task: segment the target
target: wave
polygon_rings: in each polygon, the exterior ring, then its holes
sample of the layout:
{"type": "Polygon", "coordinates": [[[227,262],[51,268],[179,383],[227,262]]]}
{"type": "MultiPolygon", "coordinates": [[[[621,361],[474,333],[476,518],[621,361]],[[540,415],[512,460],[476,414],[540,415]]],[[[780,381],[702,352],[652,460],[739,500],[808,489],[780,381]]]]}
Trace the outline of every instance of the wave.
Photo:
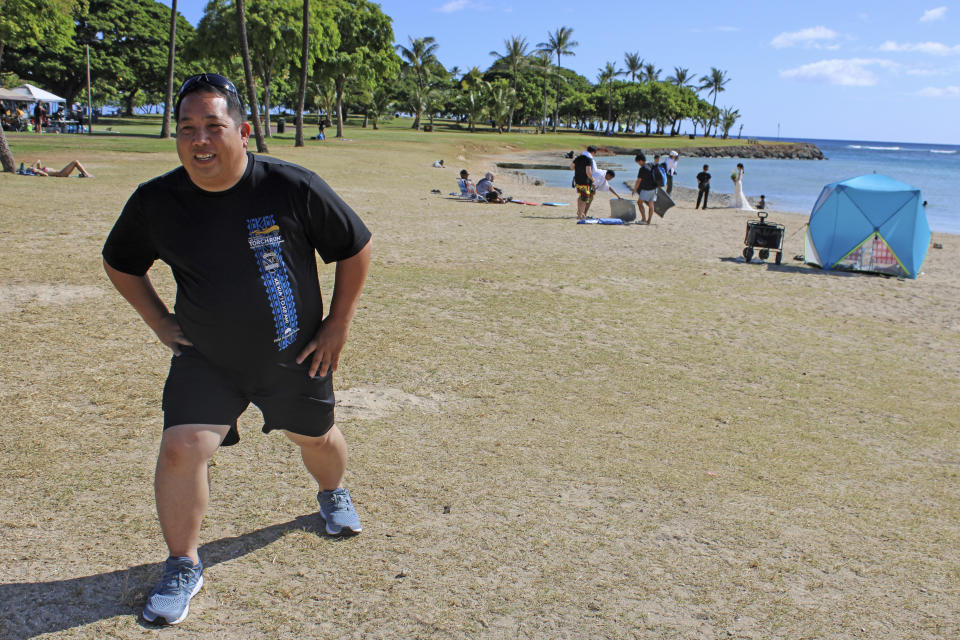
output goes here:
{"type": "Polygon", "coordinates": [[[955,150],[947,150],[935,149],[931,149],[930,151],[931,153],[946,154],[955,154],[958,152],[955,150]]]}
{"type": "Polygon", "coordinates": [[[855,149],[879,150],[883,150],[898,151],[903,149],[898,146],[887,147],[879,146],[857,145],[848,145],[848,148],[855,149]]]}

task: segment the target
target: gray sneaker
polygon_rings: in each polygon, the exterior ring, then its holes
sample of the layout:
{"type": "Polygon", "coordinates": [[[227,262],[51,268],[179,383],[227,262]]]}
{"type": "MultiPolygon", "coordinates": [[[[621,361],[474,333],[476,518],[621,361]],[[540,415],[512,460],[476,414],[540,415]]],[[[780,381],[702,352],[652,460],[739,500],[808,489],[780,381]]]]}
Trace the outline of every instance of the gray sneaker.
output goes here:
{"type": "Polygon", "coordinates": [[[169,557],[165,563],[161,579],[148,597],[142,615],[146,621],[159,624],[177,624],[186,618],[189,610],[189,601],[203,586],[202,563],[194,564],[190,557],[169,557]]]}
{"type": "Polygon", "coordinates": [[[325,522],[326,533],[333,536],[344,535],[352,535],[360,533],[362,529],[358,515],[353,505],[349,491],[343,488],[320,491],[317,497],[320,508],[320,513],[325,522]]]}

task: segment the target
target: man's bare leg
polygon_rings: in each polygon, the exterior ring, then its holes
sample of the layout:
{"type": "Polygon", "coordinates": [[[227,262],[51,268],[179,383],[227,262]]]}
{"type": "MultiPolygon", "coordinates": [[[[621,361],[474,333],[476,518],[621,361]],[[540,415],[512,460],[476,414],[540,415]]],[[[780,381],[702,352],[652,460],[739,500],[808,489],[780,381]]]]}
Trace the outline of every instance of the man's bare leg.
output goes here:
{"type": "Polygon", "coordinates": [[[300,447],[302,459],[306,468],[317,482],[321,490],[333,490],[341,487],[346,467],[348,455],[346,442],[340,431],[335,424],[327,433],[319,437],[313,437],[305,436],[288,431],[284,431],[288,438],[300,447]]]}
{"type": "Polygon", "coordinates": [[[207,462],[216,451],[229,429],[228,425],[185,424],[164,429],[155,473],[155,492],[158,516],[170,556],[191,558],[196,564],[199,560],[197,551],[201,523],[208,504],[209,490],[207,471],[207,462]]]}

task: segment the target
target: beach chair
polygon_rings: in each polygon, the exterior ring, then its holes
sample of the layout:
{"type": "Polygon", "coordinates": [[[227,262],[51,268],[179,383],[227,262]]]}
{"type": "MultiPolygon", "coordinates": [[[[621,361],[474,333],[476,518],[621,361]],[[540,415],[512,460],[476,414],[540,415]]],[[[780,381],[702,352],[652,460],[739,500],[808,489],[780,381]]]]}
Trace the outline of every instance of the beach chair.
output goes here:
{"type": "Polygon", "coordinates": [[[459,178],[457,182],[460,192],[459,197],[463,199],[474,200],[481,200],[480,196],[477,194],[475,185],[472,181],[459,178]]]}

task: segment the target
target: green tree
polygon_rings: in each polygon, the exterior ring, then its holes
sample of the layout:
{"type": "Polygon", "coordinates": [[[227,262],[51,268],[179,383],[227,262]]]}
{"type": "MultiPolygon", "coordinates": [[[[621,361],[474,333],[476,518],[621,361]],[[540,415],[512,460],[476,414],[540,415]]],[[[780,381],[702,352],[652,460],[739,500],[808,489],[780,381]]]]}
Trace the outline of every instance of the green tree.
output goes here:
{"type": "MultiPolygon", "coordinates": [[[[31,47],[35,49],[46,47],[48,51],[62,51],[70,46],[74,32],[73,15],[78,6],[74,0],[19,0],[15,2],[7,0],[0,7],[0,66],[3,62],[3,56],[7,43],[17,42],[20,47],[31,47]]],[[[16,168],[15,160],[4,133],[0,126],[0,163],[4,172],[15,172],[16,168]]]]}
{"type": "Polygon", "coordinates": [[[511,131],[514,115],[514,111],[518,88],[518,81],[521,70],[526,66],[528,61],[527,42],[525,38],[518,36],[512,36],[504,42],[504,54],[492,50],[489,54],[498,58],[498,62],[503,64],[512,77],[512,94],[514,103],[511,103],[507,126],[507,132],[511,131]]]}
{"type": "Polygon", "coordinates": [[[552,129],[553,133],[557,131],[559,117],[560,91],[561,76],[560,72],[561,68],[561,55],[575,55],[572,49],[580,44],[572,39],[573,29],[565,26],[556,30],[552,33],[548,33],[548,41],[536,45],[540,50],[548,52],[557,56],[557,89],[556,104],[552,129]]]}
{"type": "Polygon", "coordinates": [[[176,35],[177,11],[177,0],[172,0],[170,24],[170,35],[168,43],[168,59],[166,92],[164,98],[164,111],[160,135],[161,138],[166,139],[170,137],[171,120],[171,116],[173,108],[173,90],[175,71],[176,35]]]}
{"type": "Polygon", "coordinates": [[[382,119],[389,111],[392,105],[392,99],[387,90],[383,87],[378,87],[370,94],[367,106],[367,115],[371,118],[374,131],[379,128],[379,123],[382,119]]]}
{"type": "Polygon", "coordinates": [[[249,101],[251,113],[254,125],[254,130],[258,153],[269,153],[264,137],[259,116],[259,106],[257,101],[256,88],[254,78],[247,34],[246,15],[244,0],[237,0],[236,15],[238,23],[238,34],[249,101]]]}
{"type": "Polygon", "coordinates": [[[616,70],[616,63],[607,61],[605,67],[599,69],[598,79],[599,87],[606,90],[606,96],[608,104],[607,127],[606,131],[610,132],[613,125],[613,116],[612,112],[613,104],[613,84],[617,76],[623,74],[623,70],[616,70]]]}
{"type": "Polygon", "coordinates": [[[739,110],[728,107],[726,107],[721,110],[719,117],[720,127],[723,131],[722,139],[727,139],[729,136],[729,131],[740,117],[739,110]]]}
{"type": "Polygon", "coordinates": [[[303,128],[303,114],[307,88],[307,84],[310,64],[309,47],[310,38],[309,33],[310,4],[309,0],[303,0],[302,24],[300,74],[300,78],[297,102],[296,118],[295,147],[304,147],[303,128]]]}
{"type": "MultiPolygon", "coordinates": [[[[404,60],[408,70],[412,70],[416,77],[420,97],[425,96],[425,90],[430,78],[430,71],[434,63],[438,63],[435,53],[439,46],[433,37],[415,38],[408,36],[410,47],[408,48],[398,44],[395,48],[404,60]]],[[[421,112],[416,112],[412,128],[419,129],[421,116],[421,112]]],[[[418,105],[423,103],[418,100],[418,105]]]]}
{"type": "Polygon", "coordinates": [[[644,64],[644,60],[640,56],[638,52],[629,53],[624,54],[625,73],[630,75],[631,82],[636,82],[637,78],[642,72],[644,64]]]}
{"type": "Polygon", "coordinates": [[[333,79],[336,92],[337,137],[343,137],[343,96],[349,82],[360,82],[367,89],[396,76],[401,63],[394,52],[393,43],[394,36],[390,17],[383,13],[378,4],[364,0],[351,0],[338,3],[334,9],[334,20],[339,37],[337,46],[318,68],[320,74],[333,79]]]}
{"type": "Polygon", "coordinates": [[[643,65],[641,77],[644,82],[659,82],[659,76],[662,70],[657,68],[653,63],[647,63],[643,65]]]}
{"type": "Polygon", "coordinates": [[[679,87],[692,87],[694,86],[692,82],[693,78],[688,68],[674,67],[674,74],[668,77],[667,81],[679,87]]]}
{"type": "MultiPolygon", "coordinates": [[[[712,105],[716,111],[716,100],[718,93],[725,91],[725,87],[729,80],[726,72],[715,67],[711,67],[710,74],[701,76],[699,90],[708,90],[708,93],[713,96],[712,105]]],[[[714,128],[716,124],[716,116],[712,121],[714,128]]],[[[709,136],[709,129],[704,133],[709,136]]]]}
{"type": "Polygon", "coordinates": [[[509,122],[512,111],[512,106],[515,100],[516,93],[514,89],[507,84],[505,80],[499,80],[495,82],[488,84],[488,113],[499,133],[503,133],[505,127],[509,122]]]}

